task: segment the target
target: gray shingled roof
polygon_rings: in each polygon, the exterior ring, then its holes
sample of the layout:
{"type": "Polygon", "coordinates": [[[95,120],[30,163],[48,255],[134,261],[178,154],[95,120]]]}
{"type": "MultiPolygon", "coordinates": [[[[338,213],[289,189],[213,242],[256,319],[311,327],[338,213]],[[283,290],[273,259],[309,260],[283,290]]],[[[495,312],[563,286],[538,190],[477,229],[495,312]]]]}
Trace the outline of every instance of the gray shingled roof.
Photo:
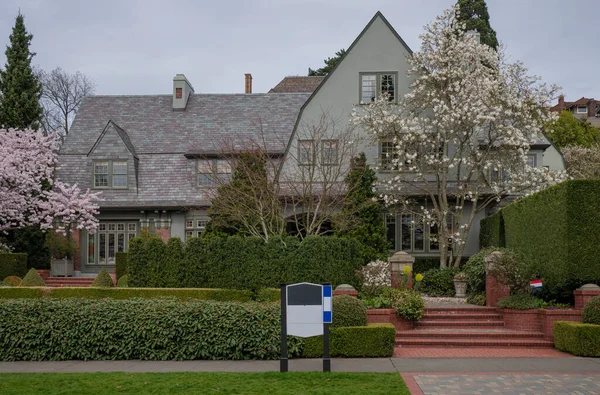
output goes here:
{"type": "Polygon", "coordinates": [[[287,76],[281,81],[273,88],[268,93],[279,93],[302,92],[307,92],[311,93],[315,91],[325,77],[323,76],[287,76]]]}
{"type": "Polygon", "coordinates": [[[71,184],[76,183],[83,188],[92,188],[92,161],[99,158],[127,160],[136,171],[130,172],[127,190],[102,189],[101,208],[118,207],[196,207],[210,205],[210,197],[206,189],[197,187],[196,160],[186,158],[185,153],[213,152],[220,147],[219,142],[230,139],[236,142],[247,142],[251,139],[264,138],[267,150],[273,153],[284,153],[300,109],[308,97],[307,93],[283,94],[199,94],[190,97],[186,111],[172,111],[172,95],[144,96],[94,96],[85,98],[61,149],[58,162],[57,175],[60,179],[71,184]],[[110,124],[117,133],[103,138],[93,152],[89,152],[110,124]]]}
{"type": "Polygon", "coordinates": [[[284,152],[300,108],[310,95],[306,93],[289,93],[285,94],[197,94],[191,96],[185,111],[172,111],[172,95],[136,96],[92,96],[84,99],[63,146],[60,154],[87,154],[94,144],[109,120],[113,122],[126,132],[137,154],[185,152],[201,147],[214,150],[215,140],[231,137],[241,140],[257,137],[262,127],[268,150],[284,152]]]}

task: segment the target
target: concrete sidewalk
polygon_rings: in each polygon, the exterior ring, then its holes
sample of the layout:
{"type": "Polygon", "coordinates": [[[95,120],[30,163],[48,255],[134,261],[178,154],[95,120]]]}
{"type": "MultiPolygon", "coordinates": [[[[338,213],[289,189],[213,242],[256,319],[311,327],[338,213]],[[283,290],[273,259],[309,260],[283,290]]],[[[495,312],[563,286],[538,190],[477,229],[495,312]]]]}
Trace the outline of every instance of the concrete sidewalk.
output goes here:
{"type": "MultiPolygon", "coordinates": [[[[600,373],[600,359],[586,358],[450,358],[380,358],[368,359],[332,359],[331,366],[334,372],[362,372],[437,373],[460,372],[464,373],[507,372],[533,373],[538,372],[577,373],[600,373]]],[[[67,372],[266,372],[279,370],[279,361],[133,361],[86,361],[0,362],[0,373],[67,372]]],[[[289,361],[289,371],[322,371],[322,359],[297,359],[289,361]]]]}

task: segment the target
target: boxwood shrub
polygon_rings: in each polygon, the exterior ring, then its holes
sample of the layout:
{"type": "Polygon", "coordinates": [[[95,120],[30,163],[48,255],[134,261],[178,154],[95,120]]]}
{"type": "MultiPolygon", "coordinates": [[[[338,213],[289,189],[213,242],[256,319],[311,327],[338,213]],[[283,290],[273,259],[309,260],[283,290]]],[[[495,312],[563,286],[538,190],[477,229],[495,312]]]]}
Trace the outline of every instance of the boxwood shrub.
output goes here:
{"type": "Polygon", "coordinates": [[[211,289],[179,289],[157,288],[104,288],[70,287],[44,288],[38,287],[25,288],[18,287],[0,287],[0,298],[6,299],[29,298],[42,298],[42,297],[59,299],[72,298],[97,299],[107,298],[116,299],[147,298],[145,299],[158,298],[176,298],[180,300],[196,299],[203,300],[228,301],[237,301],[241,302],[252,301],[252,292],[245,290],[211,289]]]}
{"type": "Polygon", "coordinates": [[[127,274],[127,267],[128,253],[126,252],[116,252],[115,255],[115,265],[116,267],[115,271],[117,279],[117,280],[121,278],[123,276],[127,274]]]}
{"type": "Polygon", "coordinates": [[[582,321],[585,323],[600,325],[600,295],[589,300],[586,304],[583,310],[582,315],[582,321]]]}
{"type": "Polygon", "coordinates": [[[363,326],[367,325],[367,310],[363,302],[349,295],[339,295],[333,297],[332,304],[332,322],[331,327],[344,327],[363,326]]]}
{"type": "MultiPolygon", "coordinates": [[[[350,327],[330,328],[330,353],[331,357],[389,357],[393,355],[396,332],[395,328],[393,324],[385,323],[387,324],[370,324],[366,326],[350,327]]],[[[313,336],[305,339],[305,342],[302,356],[308,358],[319,358],[323,356],[323,340],[322,336],[313,336]]]]}
{"type": "Polygon", "coordinates": [[[554,343],[556,348],[562,351],[568,352],[576,356],[589,357],[600,357],[600,325],[588,324],[573,322],[559,322],[554,322],[554,343]]]}
{"type": "Polygon", "coordinates": [[[275,238],[266,243],[258,238],[233,236],[223,237],[190,238],[184,248],[171,241],[168,247],[156,236],[145,234],[130,241],[128,261],[129,285],[135,287],[158,287],[177,286],[197,288],[231,288],[252,290],[254,293],[263,288],[276,288],[281,283],[296,283],[306,281],[316,283],[332,282],[334,287],[344,282],[357,287],[359,283],[355,272],[367,262],[364,246],[355,240],[335,237],[308,237],[301,241],[295,237],[275,238]]]}
{"type": "Polygon", "coordinates": [[[459,272],[457,269],[431,269],[424,273],[423,274],[423,279],[421,285],[421,290],[429,296],[446,296],[450,297],[455,295],[455,290],[453,280],[454,275],[459,272]]]}
{"type": "Polygon", "coordinates": [[[501,308],[521,310],[538,309],[544,307],[544,303],[541,299],[529,294],[521,293],[506,297],[498,301],[497,307],[501,308]]]}
{"type": "Polygon", "coordinates": [[[27,273],[21,282],[19,286],[24,287],[32,287],[34,286],[39,287],[43,287],[46,285],[44,281],[37,271],[33,268],[31,268],[27,273]]]}
{"type": "Polygon", "coordinates": [[[0,252],[0,279],[3,279],[9,276],[17,276],[21,278],[26,275],[27,271],[27,254],[23,253],[8,253],[0,252]]]}
{"type": "MultiPolygon", "coordinates": [[[[38,360],[185,360],[202,359],[225,360],[256,359],[278,359],[280,355],[280,309],[278,303],[239,303],[191,300],[184,303],[175,299],[135,299],[125,300],[103,299],[99,300],[79,299],[58,300],[44,298],[30,299],[0,300],[0,361],[38,360]]],[[[300,356],[302,340],[295,338],[289,338],[289,357],[300,356]]]]}

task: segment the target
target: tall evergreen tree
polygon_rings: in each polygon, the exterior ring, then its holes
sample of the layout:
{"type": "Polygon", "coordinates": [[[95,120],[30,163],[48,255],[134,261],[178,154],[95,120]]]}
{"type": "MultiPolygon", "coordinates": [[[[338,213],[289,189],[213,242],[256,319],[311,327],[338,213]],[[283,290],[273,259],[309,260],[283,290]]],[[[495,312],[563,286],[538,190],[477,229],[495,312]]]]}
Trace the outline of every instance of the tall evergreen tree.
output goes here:
{"type": "Polygon", "coordinates": [[[457,4],[460,10],[460,15],[458,20],[466,23],[466,31],[475,30],[480,34],[481,43],[485,44],[496,50],[498,46],[498,43],[495,30],[491,27],[489,19],[490,18],[485,0],[458,0],[457,4]]]}
{"type": "Polygon", "coordinates": [[[352,169],[344,180],[347,186],[346,199],[341,213],[336,222],[336,235],[357,240],[364,244],[368,250],[367,254],[374,258],[385,259],[388,253],[389,244],[386,237],[386,229],[382,217],[383,208],[382,204],[378,202],[373,188],[377,179],[375,171],[366,164],[366,154],[362,153],[352,159],[352,169]]]}
{"type": "Polygon", "coordinates": [[[6,59],[5,70],[0,70],[0,89],[2,96],[0,103],[0,125],[6,128],[24,129],[29,128],[38,129],[42,116],[42,109],[39,102],[42,90],[40,81],[31,67],[31,61],[35,53],[30,52],[29,48],[33,35],[28,33],[25,27],[23,15],[19,13],[10,37],[10,43],[5,51],[6,59]]]}
{"type": "Polygon", "coordinates": [[[341,49],[335,53],[335,57],[330,57],[324,60],[325,66],[321,68],[314,70],[309,67],[308,76],[325,76],[329,74],[344,55],[345,55],[346,51],[345,49],[341,49]]]}

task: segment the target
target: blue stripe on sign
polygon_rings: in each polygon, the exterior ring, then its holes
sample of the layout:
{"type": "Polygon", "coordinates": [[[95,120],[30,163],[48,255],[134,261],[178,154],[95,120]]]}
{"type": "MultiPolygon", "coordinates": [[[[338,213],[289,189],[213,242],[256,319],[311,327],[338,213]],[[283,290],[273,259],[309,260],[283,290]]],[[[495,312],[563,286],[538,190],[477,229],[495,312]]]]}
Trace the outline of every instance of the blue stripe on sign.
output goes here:
{"type": "Polygon", "coordinates": [[[328,285],[324,285],[323,288],[323,297],[331,297],[332,295],[332,286],[328,285]]]}
{"type": "Polygon", "coordinates": [[[323,323],[332,323],[332,312],[328,311],[324,311],[323,314],[323,323]]]}

